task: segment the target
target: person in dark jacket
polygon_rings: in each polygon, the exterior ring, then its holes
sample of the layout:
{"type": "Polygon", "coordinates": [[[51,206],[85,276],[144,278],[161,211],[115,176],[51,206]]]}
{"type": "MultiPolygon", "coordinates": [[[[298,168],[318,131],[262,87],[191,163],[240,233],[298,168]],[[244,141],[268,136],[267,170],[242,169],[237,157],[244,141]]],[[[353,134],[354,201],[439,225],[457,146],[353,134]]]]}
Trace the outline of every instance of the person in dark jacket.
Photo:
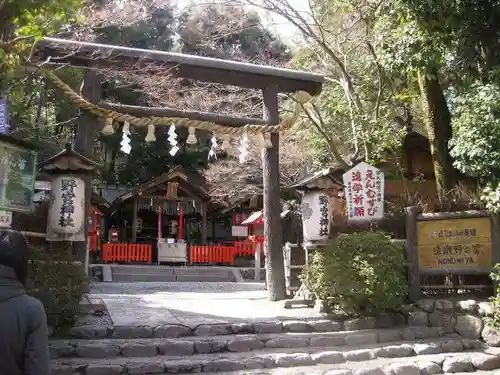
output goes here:
{"type": "Polygon", "coordinates": [[[27,294],[25,286],[28,268],[29,248],[23,235],[18,232],[0,232],[0,375],[49,375],[48,330],[45,309],[41,302],[27,294]]]}

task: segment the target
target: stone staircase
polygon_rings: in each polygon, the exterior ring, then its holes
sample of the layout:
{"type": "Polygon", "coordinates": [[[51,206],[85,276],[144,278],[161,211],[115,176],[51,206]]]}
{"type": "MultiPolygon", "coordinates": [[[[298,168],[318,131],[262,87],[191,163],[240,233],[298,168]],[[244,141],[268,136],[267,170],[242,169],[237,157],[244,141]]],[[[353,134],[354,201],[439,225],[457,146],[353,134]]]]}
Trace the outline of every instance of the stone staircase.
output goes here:
{"type": "Polygon", "coordinates": [[[171,266],[143,265],[111,265],[112,276],[114,282],[232,282],[236,281],[231,268],[227,267],[193,267],[171,266]]]}
{"type": "Polygon", "coordinates": [[[53,374],[101,375],[183,373],[275,374],[384,375],[418,375],[480,371],[489,371],[500,368],[500,353],[476,340],[463,338],[456,333],[446,335],[441,327],[393,327],[378,320],[367,318],[340,322],[325,320],[316,320],[257,322],[242,322],[227,324],[203,324],[193,328],[172,324],[154,327],[144,326],[117,326],[113,327],[93,326],[76,327],[69,332],[73,339],[50,341],[53,370],[53,374]]]}

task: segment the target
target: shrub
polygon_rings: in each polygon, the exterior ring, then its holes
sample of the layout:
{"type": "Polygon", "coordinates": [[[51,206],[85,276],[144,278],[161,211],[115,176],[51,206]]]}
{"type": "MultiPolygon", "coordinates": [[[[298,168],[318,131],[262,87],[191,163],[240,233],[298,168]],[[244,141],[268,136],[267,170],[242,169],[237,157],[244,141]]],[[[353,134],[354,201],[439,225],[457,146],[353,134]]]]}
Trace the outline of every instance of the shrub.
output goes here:
{"type": "Polygon", "coordinates": [[[407,291],[407,274],[403,246],[394,243],[382,232],[361,232],[341,235],[326,247],[318,250],[313,254],[311,263],[303,272],[302,279],[317,298],[329,301],[349,314],[372,315],[382,312],[395,310],[404,303],[407,291]]]}
{"type": "Polygon", "coordinates": [[[77,316],[80,302],[83,296],[88,290],[89,284],[84,272],[82,265],[74,262],[74,257],[65,250],[50,246],[50,249],[40,248],[33,248],[29,269],[27,285],[28,293],[41,300],[45,307],[47,314],[48,324],[56,329],[73,324],[77,316]]]}
{"type": "MultiPolygon", "coordinates": [[[[488,323],[498,329],[500,329],[500,284],[498,284],[496,289],[495,294],[491,299],[492,304],[493,308],[493,316],[488,319],[488,323]]],[[[490,278],[496,283],[500,283],[500,264],[496,263],[494,266],[490,274],[490,278]]]]}

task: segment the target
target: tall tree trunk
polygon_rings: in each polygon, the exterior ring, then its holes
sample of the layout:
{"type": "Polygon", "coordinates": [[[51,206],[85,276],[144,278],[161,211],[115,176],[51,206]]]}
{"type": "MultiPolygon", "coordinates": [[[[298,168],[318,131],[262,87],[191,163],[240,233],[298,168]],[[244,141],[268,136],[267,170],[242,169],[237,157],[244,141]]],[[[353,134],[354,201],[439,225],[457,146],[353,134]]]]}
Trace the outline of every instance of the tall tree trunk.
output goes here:
{"type": "Polygon", "coordinates": [[[430,149],[433,161],[434,170],[438,195],[441,199],[447,193],[455,187],[457,180],[456,172],[452,164],[452,159],[449,152],[448,143],[452,136],[451,119],[450,113],[435,69],[429,69],[426,71],[418,71],[418,80],[421,97],[421,103],[424,116],[424,122],[430,144],[430,149]]]}

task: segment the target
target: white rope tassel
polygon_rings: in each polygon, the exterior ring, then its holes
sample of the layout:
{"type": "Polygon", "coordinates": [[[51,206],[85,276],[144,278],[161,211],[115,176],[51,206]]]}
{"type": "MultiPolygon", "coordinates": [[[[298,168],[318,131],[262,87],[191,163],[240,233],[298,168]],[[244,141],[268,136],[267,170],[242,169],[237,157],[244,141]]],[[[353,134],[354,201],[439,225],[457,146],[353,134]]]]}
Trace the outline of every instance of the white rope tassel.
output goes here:
{"type": "Polygon", "coordinates": [[[153,124],[149,124],[151,125],[148,125],[148,129],[147,134],[145,138],[145,141],[149,143],[156,141],[155,131],[155,127],[153,124]]]}
{"type": "Polygon", "coordinates": [[[172,124],[169,129],[168,132],[169,136],[168,140],[171,146],[169,153],[171,156],[175,156],[179,150],[180,148],[176,145],[178,144],[177,139],[176,128],[174,124],[172,124]]]}
{"type": "Polygon", "coordinates": [[[110,135],[114,134],[113,122],[113,118],[109,117],[108,117],[104,119],[104,126],[102,130],[101,131],[103,135],[110,135]]]}
{"type": "Polygon", "coordinates": [[[249,143],[248,134],[245,132],[240,142],[240,145],[239,149],[240,153],[239,158],[240,163],[243,164],[247,162],[249,155],[249,143]]]}
{"type": "Polygon", "coordinates": [[[188,144],[193,145],[197,143],[197,138],[195,133],[196,129],[193,127],[189,127],[188,130],[189,135],[188,136],[186,142],[188,144]]]}
{"type": "Polygon", "coordinates": [[[212,158],[217,159],[216,150],[218,146],[218,141],[214,133],[211,139],[211,147],[208,156],[209,161],[212,158]]]}
{"type": "Polygon", "coordinates": [[[125,153],[126,154],[130,154],[131,150],[130,140],[129,136],[131,135],[130,130],[130,126],[128,122],[125,122],[123,126],[122,133],[122,139],[120,144],[121,146],[121,151],[125,153]]]}

